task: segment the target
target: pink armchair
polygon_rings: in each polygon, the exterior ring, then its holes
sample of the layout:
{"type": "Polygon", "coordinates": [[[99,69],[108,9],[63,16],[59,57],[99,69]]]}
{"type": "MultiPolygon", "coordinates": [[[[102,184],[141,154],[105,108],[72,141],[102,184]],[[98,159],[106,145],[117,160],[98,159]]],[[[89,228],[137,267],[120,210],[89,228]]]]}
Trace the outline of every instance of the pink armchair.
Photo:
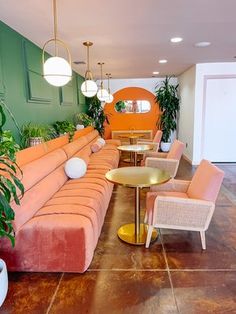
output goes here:
{"type": "Polygon", "coordinates": [[[184,143],[178,140],[175,140],[172,145],[170,150],[168,153],[152,152],[145,153],[143,161],[141,164],[150,167],[154,167],[162,169],[168,171],[171,177],[174,178],[176,175],[178,168],[181,156],[182,156],[184,149],[184,143]]]}
{"type": "Polygon", "coordinates": [[[153,139],[152,140],[148,139],[143,139],[143,140],[141,139],[137,141],[137,144],[153,144],[154,148],[152,149],[157,152],[158,151],[162,136],[163,132],[161,130],[157,130],[157,131],[153,139]]]}
{"type": "Polygon", "coordinates": [[[202,160],[191,181],[177,180],[173,179],[164,185],[151,187],[151,192],[147,192],[145,223],[148,223],[148,232],[146,242],[146,248],[149,248],[153,228],[160,228],[196,231],[200,232],[201,241],[202,245],[202,249],[206,249],[205,231],[208,229],[215,207],[215,202],[223,180],[224,172],[206,160],[202,160]]]}

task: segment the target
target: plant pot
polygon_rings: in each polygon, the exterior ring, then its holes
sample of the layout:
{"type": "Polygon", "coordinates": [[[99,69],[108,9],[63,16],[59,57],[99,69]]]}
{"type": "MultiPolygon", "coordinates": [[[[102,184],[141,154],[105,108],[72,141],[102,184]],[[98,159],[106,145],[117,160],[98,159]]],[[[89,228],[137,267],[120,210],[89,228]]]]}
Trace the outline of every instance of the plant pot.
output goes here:
{"type": "Polygon", "coordinates": [[[8,277],[7,270],[5,262],[1,259],[0,260],[0,308],[3,303],[6,297],[8,289],[8,277]]]}
{"type": "Polygon", "coordinates": [[[76,126],[76,130],[84,129],[84,125],[80,124],[77,124],[76,126]]]}
{"type": "Polygon", "coordinates": [[[161,150],[164,152],[169,152],[171,146],[171,142],[161,142],[161,150]]]}
{"type": "Polygon", "coordinates": [[[41,137],[30,137],[29,140],[29,145],[30,147],[35,146],[39,144],[43,143],[43,138],[41,137]]]}

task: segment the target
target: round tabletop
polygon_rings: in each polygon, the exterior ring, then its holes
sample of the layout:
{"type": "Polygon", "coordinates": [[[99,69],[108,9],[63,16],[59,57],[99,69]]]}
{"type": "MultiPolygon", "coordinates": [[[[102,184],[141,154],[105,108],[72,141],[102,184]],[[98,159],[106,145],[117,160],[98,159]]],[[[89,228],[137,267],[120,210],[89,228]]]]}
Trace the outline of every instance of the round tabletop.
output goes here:
{"type": "Polygon", "coordinates": [[[118,146],[117,149],[122,151],[133,152],[143,152],[148,151],[153,149],[153,145],[147,144],[135,144],[133,145],[126,145],[118,146]]]}
{"type": "Polygon", "coordinates": [[[147,167],[121,167],[123,168],[119,168],[108,171],[105,176],[108,181],[125,186],[130,187],[139,187],[141,188],[164,183],[168,181],[170,177],[169,173],[163,170],[157,168],[147,167]]]}

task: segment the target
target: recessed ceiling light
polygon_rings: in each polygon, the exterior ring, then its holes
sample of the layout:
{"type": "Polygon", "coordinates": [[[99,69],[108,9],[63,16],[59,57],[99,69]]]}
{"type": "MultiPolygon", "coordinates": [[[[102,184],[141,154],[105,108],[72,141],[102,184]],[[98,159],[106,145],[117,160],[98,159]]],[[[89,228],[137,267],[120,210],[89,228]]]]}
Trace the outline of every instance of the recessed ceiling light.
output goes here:
{"type": "Polygon", "coordinates": [[[158,71],[154,71],[153,74],[154,75],[158,75],[160,73],[158,71]]]}
{"type": "Polygon", "coordinates": [[[184,40],[182,39],[184,38],[178,37],[173,37],[175,38],[171,38],[170,41],[173,43],[178,43],[184,40]]]}
{"type": "Polygon", "coordinates": [[[167,63],[167,60],[166,59],[163,59],[159,60],[159,63],[163,63],[161,64],[167,63]]]}
{"type": "Polygon", "coordinates": [[[199,42],[195,43],[195,47],[201,47],[199,48],[207,47],[211,45],[211,43],[206,41],[201,41],[203,42],[199,42]]]}

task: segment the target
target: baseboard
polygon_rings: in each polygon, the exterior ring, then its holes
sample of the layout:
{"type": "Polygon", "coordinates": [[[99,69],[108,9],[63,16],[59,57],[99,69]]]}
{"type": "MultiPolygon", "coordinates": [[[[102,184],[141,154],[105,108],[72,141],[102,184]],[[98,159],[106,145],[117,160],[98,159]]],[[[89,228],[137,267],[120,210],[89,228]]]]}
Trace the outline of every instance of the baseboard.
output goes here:
{"type": "Polygon", "coordinates": [[[185,160],[190,164],[192,165],[192,160],[190,160],[187,156],[183,154],[182,156],[184,160],[185,160]]]}

